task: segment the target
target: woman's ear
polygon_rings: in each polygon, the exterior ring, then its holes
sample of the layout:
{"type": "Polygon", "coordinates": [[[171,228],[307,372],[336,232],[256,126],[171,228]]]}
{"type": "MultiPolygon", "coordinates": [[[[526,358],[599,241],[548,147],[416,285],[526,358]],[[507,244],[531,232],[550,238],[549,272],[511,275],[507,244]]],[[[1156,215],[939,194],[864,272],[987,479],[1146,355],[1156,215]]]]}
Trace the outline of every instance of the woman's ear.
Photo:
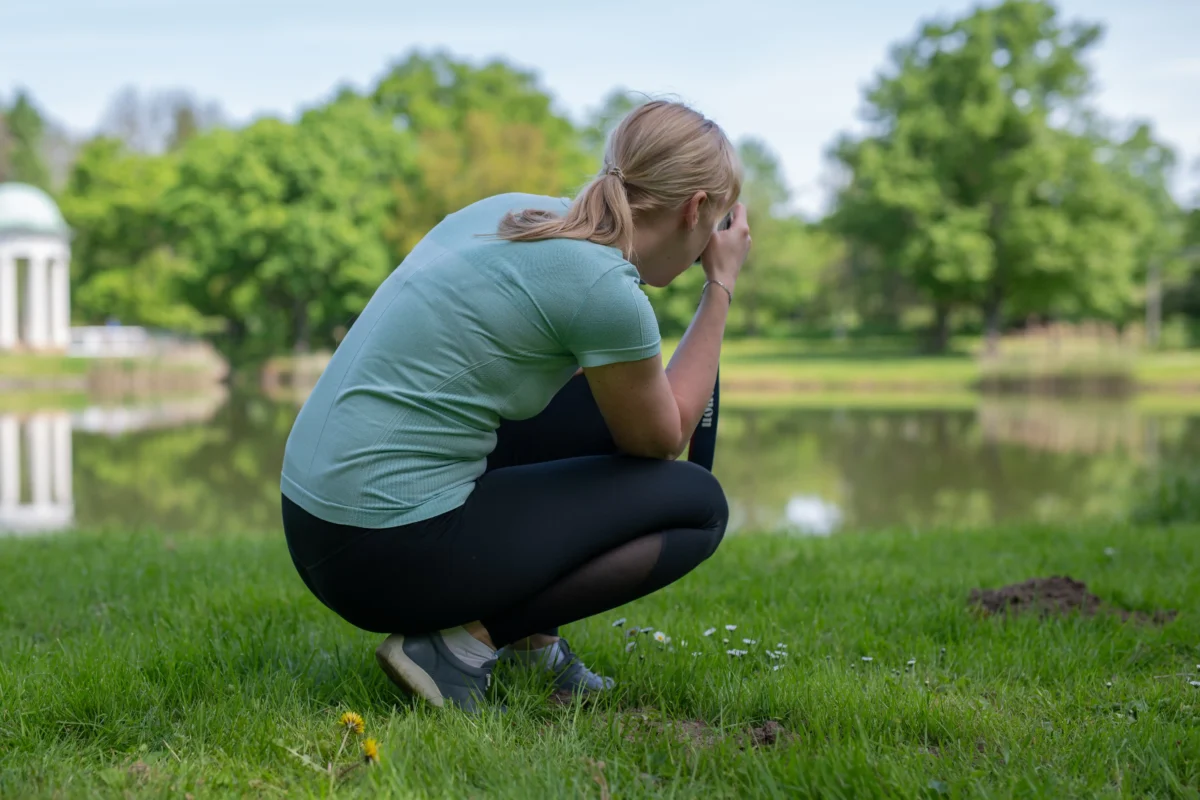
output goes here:
{"type": "Polygon", "coordinates": [[[684,214],[685,224],[688,231],[693,231],[701,224],[708,202],[707,193],[703,191],[698,191],[691,196],[686,203],[684,209],[684,214]]]}

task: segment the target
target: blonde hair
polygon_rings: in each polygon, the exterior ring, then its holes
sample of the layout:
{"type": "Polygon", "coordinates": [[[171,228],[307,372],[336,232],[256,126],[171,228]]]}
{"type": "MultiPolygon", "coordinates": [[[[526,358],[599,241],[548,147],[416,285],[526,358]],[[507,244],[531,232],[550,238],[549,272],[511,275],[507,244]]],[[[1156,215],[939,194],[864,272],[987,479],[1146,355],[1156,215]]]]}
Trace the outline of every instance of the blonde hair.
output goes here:
{"type": "Polygon", "coordinates": [[[620,122],[607,141],[602,171],[577,196],[563,217],[544,210],[529,209],[507,214],[498,227],[497,237],[512,241],[530,241],[557,238],[586,240],[619,248],[627,259],[633,256],[634,215],[644,212],[680,208],[695,192],[702,191],[722,209],[732,205],[740,193],[743,169],[733,145],[717,124],[680,102],[653,101],[637,107],[620,122]]]}

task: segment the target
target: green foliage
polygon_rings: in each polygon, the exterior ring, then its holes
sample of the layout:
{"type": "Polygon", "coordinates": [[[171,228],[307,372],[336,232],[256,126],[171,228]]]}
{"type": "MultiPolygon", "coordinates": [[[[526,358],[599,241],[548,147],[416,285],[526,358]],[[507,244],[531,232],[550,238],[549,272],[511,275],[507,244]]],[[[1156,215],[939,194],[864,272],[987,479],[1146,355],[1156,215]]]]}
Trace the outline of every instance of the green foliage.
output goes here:
{"type": "Polygon", "coordinates": [[[415,52],[384,76],[370,95],[376,107],[397,126],[415,139],[415,169],[393,187],[400,212],[388,227],[387,235],[396,256],[401,258],[444,216],[484,197],[505,192],[526,192],[554,195],[569,195],[586,181],[594,167],[572,122],[555,111],[550,97],[539,87],[535,76],[496,60],[476,67],[439,52],[428,56],[415,52]]]}
{"type": "Polygon", "coordinates": [[[19,91],[12,105],[8,109],[0,108],[0,182],[9,181],[23,182],[45,189],[50,189],[50,171],[42,155],[43,138],[45,134],[45,123],[42,115],[26,92],[19,91]]]}
{"type": "Polygon", "coordinates": [[[164,212],[171,222],[171,236],[184,256],[203,268],[187,286],[188,301],[205,315],[231,320],[222,342],[236,357],[259,358],[283,350],[333,346],[339,329],[349,324],[394,264],[384,236],[385,228],[398,212],[413,213],[413,208],[398,209],[392,183],[406,175],[412,156],[411,136],[399,131],[365,99],[346,94],[328,106],[307,111],[294,126],[275,119],[263,119],[242,130],[216,130],[196,136],[179,154],[179,179],[163,197],[164,212]]]}
{"type": "Polygon", "coordinates": [[[117,139],[97,138],[82,146],[59,201],[63,213],[74,229],[72,316],[87,324],[101,324],[110,318],[192,334],[212,332],[220,323],[192,304],[183,296],[186,283],[200,279],[200,266],[178,255],[169,233],[170,220],[163,206],[164,196],[179,180],[175,159],[130,153],[117,139]]]}
{"type": "MultiPolygon", "coordinates": [[[[1008,0],[954,20],[930,22],[898,48],[867,94],[867,134],[841,138],[832,152],[847,178],[831,217],[815,223],[796,213],[778,159],[765,144],[750,137],[738,143],[747,174],[743,193],[755,238],[727,325],[733,336],[858,335],[932,328],[934,348],[945,351],[955,331],[999,330],[1027,318],[1134,320],[1144,315],[1150,286],[1163,285],[1165,318],[1184,333],[1200,318],[1200,261],[1180,255],[1200,242],[1200,217],[1183,215],[1167,189],[1176,159],[1144,123],[1121,130],[1090,110],[1088,55],[1101,37],[1097,26],[1064,22],[1046,1],[1008,0]]],[[[73,313],[82,321],[120,320],[208,336],[236,360],[335,346],[379,283],[444,216],[487,195],[517,191],[570,196],[596,172],[606,138],[619,120],[647,96],[614,88],[579,125],[559,111],[535,74],[496,60],[473,64],[442,52],[413,52],[396,62],[366,94],[344,89],[294,122],[264,118],[240,128],[219,128],[220,114],[183,91],[141,97],[130,89],[116,98],[104,123],[118,139],[99,137],[81,147],[60,200],[75,235],[73,313]]],[[[0,114],[0,178],[46,184],[42,116],[24,94],[0,114]]],[[[692,320],[704,275],[694,268],[664,289],[648,289],[665,336],[679,336],[692,320]]]]}
{"type": "Polygon", "coordinates": [[[1143,126],[1128,140],[1114,145],[1086,128],[1094,116],[1085,105],[1091,83],[1085,57],[1101,36],[1098,26],[1064,23],[1050,3],[1010,0],[949,23],[931,22],[894,52],[890,67],[879,76],[867,96],[870,132],[860,139],[843,138],[833,151],[852,176],[840,196],[836,222],[839,231],[883,253],[887,266],[903,275],[939,313],[941,325],[955,307],[979,307],[991,331],[998,331],[1006,316],[1044,315],[1125,318],[1138,300],[1138,278],[1152,242],[1174,213],[1159,186],[1169,155],[1143,126]]]}

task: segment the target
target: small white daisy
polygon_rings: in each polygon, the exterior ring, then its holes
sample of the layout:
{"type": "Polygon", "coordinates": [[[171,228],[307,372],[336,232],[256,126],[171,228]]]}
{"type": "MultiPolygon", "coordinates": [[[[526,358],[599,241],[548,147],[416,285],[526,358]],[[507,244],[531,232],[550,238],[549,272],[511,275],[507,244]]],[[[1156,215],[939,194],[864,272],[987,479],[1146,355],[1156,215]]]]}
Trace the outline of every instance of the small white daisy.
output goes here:
{"type": "Polygon", "coordinates": [[[736,630],[737,626],[736,624],[726,624],[725,629],[729,631],[733,631],[736,630]]]}
{"type": "Polygon", "coordinates": [[[873,661],[873,657],[865,656],[864,656],[860,659],[864,662],[868,662],[868,663],[873,661]]]}
{"type": "Polygon", "coordinates": [[[653,627],[644,627],[642,628],[641,629],[641,633],[646,634],[655,632],[653,627]]]}
{"type": "Polygon", "coordinates": [[[911,667],[915,665],[916,661],[915,659],[910,659],[910,660],[906,662],[906,666],[911,667]]]}
{"type": "Polygon", "coordinates": [[[1105,683],[1107,688],[1111,688],[1113,684],[1112,683],[1111,681],[1105,683]]]}
{"type": "Polygon", "coordinates": [[[669,637],[665,633],[661,631],[654,632],[654,639],[660,643],[665,643],[669,641],[669,637]]]}
{"type": "Polygon", "coordinates": [[[700,656],[703,654],[700,652],[692,652],[691,656],[696,657],[700,656]]]}
{"type": "Polygon", "coordinates": [[[782,643],[777,643],[776,647],[778,648],[787,649],[787,644],[780,642],[782,643]]]}
{"type": "Polygon", "coordinates": [[[726,652],[731,656],[740,657],[746,655],[748,651],[736,649],[731,649],[726,652]]]}
{"type": "Polygon", "coordinates": [[[716,632],[717,628],[709,628],[704,631],[703,636],[709,637],[716,632]]]}
{"type": "Polygon", "coordinates": [[[681,640],[681,647],[686,647],[688,644],[686,640],[681,640]]]}
{"type": "Polygon", "coordinates": [[[757,640],[749,639],[750,638],[745,638],[741,641],[746,644],[752,645],[757,644],[757,640]]]}
{"type": "Polygon", "coordinates": [[[1189,685],[1194,686],[1192,687],[1200,688],[1200,681],[1189,681],[1189,685]]]}
{"type": "Polygon", "coordinates": [[[613,627],[620,627],[626,624],[626,618],[622,617],[614,621],[612,624],[613,627]]]}
{"type": "Polygon", "coordinates": [[[724,643],[728,643],[729,641],[729,639],[727,638],[723,638],[722,641],[724,643]]]}
{"type": "Polygon", "coordinates": [[[776,671],[780,669],[781,667],[781,665],[775,665],[772,667],[772,671],[776,671]]]}
{"type": "Polygon", "coordinates": [[[778,654],[774,651],[766,651],[766,655],[771,658],[773,659],[777,659],[778,658],[778,654]]]}
{"type": "Polygon", "coordinates": [[[625,650],[627,653],[633,651],[637,645],[636,641],[630,641],[626,646],[625,650]]]}

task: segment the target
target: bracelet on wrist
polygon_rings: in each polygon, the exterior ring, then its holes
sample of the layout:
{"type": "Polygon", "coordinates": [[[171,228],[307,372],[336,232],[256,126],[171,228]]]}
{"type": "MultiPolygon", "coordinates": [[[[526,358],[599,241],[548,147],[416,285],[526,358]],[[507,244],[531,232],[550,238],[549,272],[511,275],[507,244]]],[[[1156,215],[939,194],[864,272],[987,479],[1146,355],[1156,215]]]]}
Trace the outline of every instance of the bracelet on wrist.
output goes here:
{"type": "Polygon", "coordinates": [[[733,292],[725,284],[718,280],[710,279],[705,281],[701,291],[702,296],[710,284],[718,286],[725,291],[728,296],[730,305],[733,301],[733,292]]]}

